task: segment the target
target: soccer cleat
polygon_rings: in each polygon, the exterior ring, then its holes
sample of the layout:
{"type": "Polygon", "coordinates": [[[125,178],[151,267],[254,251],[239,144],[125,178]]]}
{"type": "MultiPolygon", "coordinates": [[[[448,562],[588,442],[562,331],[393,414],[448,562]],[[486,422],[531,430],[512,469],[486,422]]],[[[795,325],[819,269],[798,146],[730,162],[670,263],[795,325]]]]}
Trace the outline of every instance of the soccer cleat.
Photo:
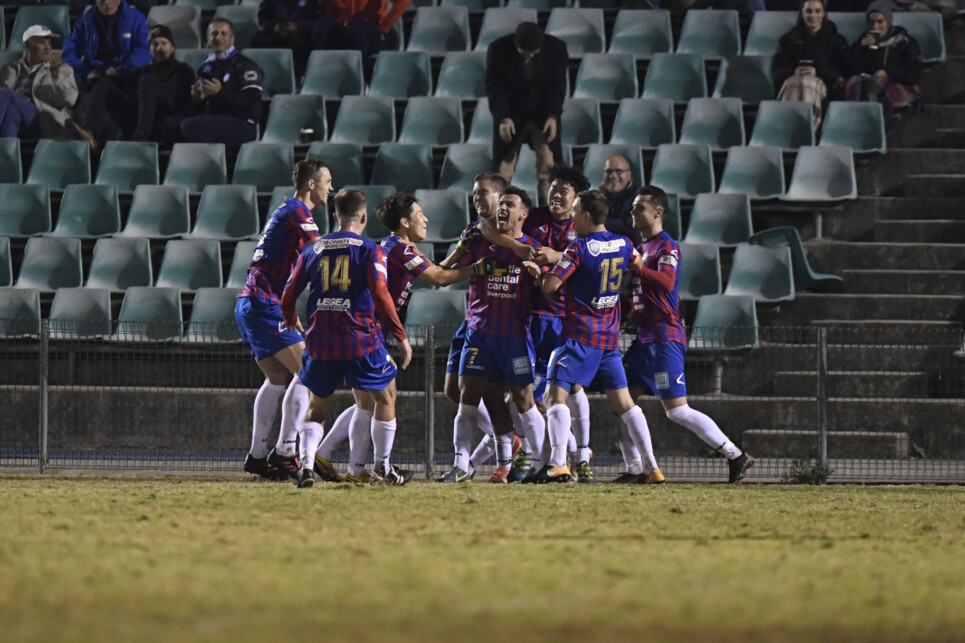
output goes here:
{"type": "Polygon", "coordinates": [[[297,481],[297,488],[309,488],[313,487],[315,475],[312,469],[303,468],[299,470],[297,481]]]}
{"type": "Polygon", "coordinates": [[[348,473],[344,476],[343,481],[349,483],[360,485],[365,485],[373,483],[373,479],[368,471],[364,471],[358,476],[354,476],[348,473]]]}
{"type": "Polygon", "coordinates": [[[609,483],[614,484],[637,484],[639,480],[643,474],[633,474],[627,471],[625,471],[618,476],[609,483]]]}
{"type": "Polygon", "coordinates": [[[505,484],[509,482],[510,469],[505,467],[498,467],[493,473],[489,481],[491,483],[501,484],[505,484]]]}
{"type": "Polygon", "coordinates": [[[454,467],[442,477],[436,480],[441,483],[453,483],[470,482],[473,475],[458,467],[454,467]]]}
{"type": "Polygon", "coordinates": [[[570,468],[565,464],[559,467],[554,467],[548,464],[537,472],[529,476],[522,482],[535,484],[554,483],[562,483],[569,482],[572,476],[570,468]]]}
{"type": "Polygon", "coordinates": [[[738,484],[743,480],[746,475],[747,470],[751,468],[755,462],[755,458],[743,451],[740,456],[728,462],[729,470],[729,478],[728,482],[731,484],[738,484]]]}
{"type": "Polygon", "coordinates": [[[272,481],[287,480],[288,476],[287,473],[282,472],[268,464],[267,458],[255,458],[249,453],[245,459],[243,467],[244,471],[272,481]]]}
{"type": "Polygon", "coordinates": [[[513,442],[512,447],[511,454],[514,459],[520,451],[522,446],[522,441],[519,436],[514,434],[513,437],[513,442]]]}
{"type": "Polygon", "coordinates": [[[645,476],[641,476],[638,480],[638,484],[648,484],[655,485],[664,483],[666,478],[658,468],[653,470],[645,476]]]}
{"type": "Polygon", "coordinates": [[[324,481],[331,482],[342,482],[343,480],[334,467],[331,461],[316,455],[314,458],[314,472],[317,477],[324,481]]]}
{"type": "Polygon", "coordinates": [[[300,466],[300,462],[298,456],[282,456],[273,449],[267,456],[267,463],[285,474],[292,479],[297,479],[300,466]]]}
{"type": "Polygon", "coordinates": [[[390,465],[387,471],[385,471],[380,475],[378,471],[379,466],[378,464],[372,474],[372,479],[374,483],[379,483],[392,486],[402,486],[408,483],[414,475],[414,472],[407,470],[402,470],[394,465],[390,465]]]}
{"type": "Polygon", "coordinates": [[[509,477],[509,482],[521,482],[529,473],[532,467],[532,454],[520,451],[513,459],[509,477]]]}
{"type": "Polygon", "coordinates": [[[596,484],[597,482],[592,469],[588,462],[581,462],[578,466],[578,483],[583,484],[596,484]]]}

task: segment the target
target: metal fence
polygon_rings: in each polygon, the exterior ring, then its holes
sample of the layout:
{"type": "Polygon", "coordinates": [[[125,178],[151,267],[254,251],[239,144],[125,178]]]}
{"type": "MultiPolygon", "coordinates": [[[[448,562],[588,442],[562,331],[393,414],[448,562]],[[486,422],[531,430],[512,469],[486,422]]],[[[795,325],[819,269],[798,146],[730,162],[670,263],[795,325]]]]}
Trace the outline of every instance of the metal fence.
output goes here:
{"type": "MultiPolygon", "coordinates": [[[[687,356],[686,377],[690,406],[714,418],[723,431],[758,459],[748,479],[763,481],[825,479],[832,481],[965,483],[965,359],[962,332],[956,329],[846,328],[812,326],[701,330],[687,356]]],[[[86,324],[42,321],[39,333],[1,340],[0,401],[0,468],[39,470],[239,471],[249,444],[252,402],[263,377],[231,324],[171,328],[129,323],[112,334],[86,324]]],[[[454,406],[443,394],[446,358],[453,327],[430,326],[409,328],[415,354],[412,366],[399,374],[398,426],[393,461],[429,477],[450,468],[454,406]]],[[[657,400],[641,398],[661,468],[671,481],[718,481],[726,479],[726,462],[686,429],[669,421],[657,400]]],[[[600,393],[591,393],[591,443],[597,477],[603,480],[622,471],[616,418],[600,393]]],[[[348,393],[339,393],[335,413],[352,402],[348,393]]],[[[336,453],[337,466],[344,468],[347,448],[336,453]]],[[[0,328],[10,331],[16,325],[0,321],[0,328]]],[[[483,466],[477,480],[492,468],[483,466]]],[[[624,349],[633,337],[623,336],[624,349]]]]}

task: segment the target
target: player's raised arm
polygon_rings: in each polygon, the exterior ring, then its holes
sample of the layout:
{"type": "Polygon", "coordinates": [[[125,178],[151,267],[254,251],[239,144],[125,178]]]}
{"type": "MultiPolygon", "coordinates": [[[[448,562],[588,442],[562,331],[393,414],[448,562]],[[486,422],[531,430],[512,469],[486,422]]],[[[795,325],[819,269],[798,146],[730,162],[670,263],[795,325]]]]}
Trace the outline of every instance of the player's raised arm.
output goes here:
{"type": "Polygon", "coordinates": [[[304,332],[297,314],[296,306],[298,298],[306,286],[307,280],[307,274],[304,256],[300,254],[297,260],[292,273],[284,289],[281,300],[281,305],[284,328],[295,328],[300,332],[304,332]]]}

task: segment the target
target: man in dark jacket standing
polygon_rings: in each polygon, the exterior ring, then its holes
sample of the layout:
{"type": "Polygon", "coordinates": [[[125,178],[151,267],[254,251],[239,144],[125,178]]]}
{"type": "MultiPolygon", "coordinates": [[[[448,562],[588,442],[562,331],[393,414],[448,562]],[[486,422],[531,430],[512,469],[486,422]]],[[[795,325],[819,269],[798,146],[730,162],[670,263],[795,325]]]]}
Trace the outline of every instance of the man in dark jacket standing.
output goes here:
{"type": "Polygon", "coordinates": [[[634,228],[631,214],[633,203],[637,195],[638,189],[633,183],[629,162],[623,155],[612,155],[605,162],[603,173],[603,181],[599,189],[606,196],[609,213],[604,225],[607,230],[616,234],[621,234],[631,239],[635,248],[644,241],[638,230],[634,228]]]}
{"type": "Polygon", "coordinates": [[[515,33],[497,39],[490,44],[487,55],[486,88],[494,123],[493,152],[494,168],[509,182],[514,174],[520,148],[525,143],[533,149],[537,156],[538,195],[540,204],[545,204],[549,181],[549,168],[553,163],[562,161],[560,124],[565,93],[568,56],[566,45],[562,40],[545,34],[536,23],[523,22],[516,28],[515,33]]]}
{"type": "Polygon", "coordinates": [[[180,124],[192,108],[191,89],[196,77],[190,66],[173,57],[175,46],[172,32],[169,27],[161,24],[151,27],[149,45],[153,62],[150,66],[142,69],[137,83],[137,128],[132,135],[133,140],[151,140],[170,145],[180,139],[180,124]]]}
{"type": "Polygon", "coordinates": [[[191,95],[197,115],[185,119],[181,125],[183,140],[191,142],[214,142],[236,147],[256,139],[256,127],[260,120],[262,109],[263,71],[255,62],[238,52],[234,45],[234,32],[231,22],[221,18],[215,18],[209,25],[207,35],[211,52],[204,60],[198,72],[198,80],[192,88],[191,95]]]}

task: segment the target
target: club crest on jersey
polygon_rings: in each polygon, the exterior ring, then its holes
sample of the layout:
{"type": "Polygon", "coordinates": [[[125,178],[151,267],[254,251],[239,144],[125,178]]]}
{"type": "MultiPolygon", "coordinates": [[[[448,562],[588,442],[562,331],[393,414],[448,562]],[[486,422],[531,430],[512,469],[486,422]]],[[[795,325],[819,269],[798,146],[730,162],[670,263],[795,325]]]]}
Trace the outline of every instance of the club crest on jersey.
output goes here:
{"type": "Polygon", "coordinates": [[[518,357],[513,359],[513,366],[514,374],[519,375],[525,374],[531,371],[531,363],[528,357],[518,357]]]}
{"type": "Polygon", "coordinates": [[[654,378],[655,380],[655,385],[658,390],[664,390],[669,389],[670,382],[668,372],[660,372],[655,374],[654,378]]]}
{"type": "Polygon", "coordinates": [[[596,239],[592,239],[588,241],[587,246],[588,251],[593,257],[603,253],[610,253],[618,251],[625,246],[623,239],[615,239],[607,241],[600,241],[596,239]]]}

